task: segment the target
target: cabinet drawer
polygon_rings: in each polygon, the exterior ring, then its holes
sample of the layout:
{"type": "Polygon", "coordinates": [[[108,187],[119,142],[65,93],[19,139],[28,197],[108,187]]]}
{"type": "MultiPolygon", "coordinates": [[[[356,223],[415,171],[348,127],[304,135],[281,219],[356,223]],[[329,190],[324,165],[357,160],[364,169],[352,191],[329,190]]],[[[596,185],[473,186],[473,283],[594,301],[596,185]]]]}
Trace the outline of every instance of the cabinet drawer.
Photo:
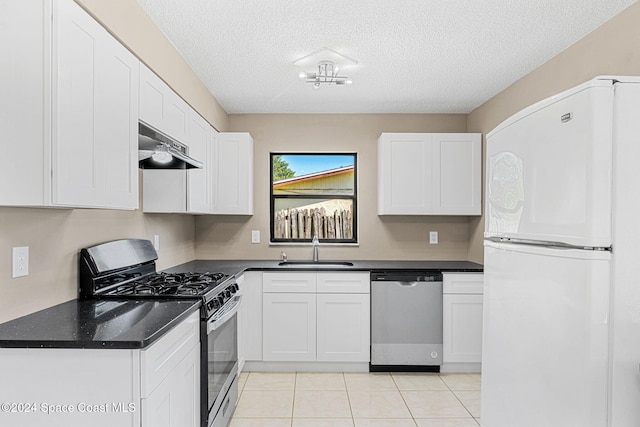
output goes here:
{"type": "Polygon", "coordinates": [[[279,272],[277,273],[263,273],[263,292],[268,293],[286,292],[289,293],[316,293],[316,273],[312,272],[289,272],[283,273],[279,272]]]}
{"type": "Polygon", "coordinates": [[[483,273],[445,273],[443,276],[443,294],[483,294],[483,273]]]}
{"type": "Polygon", "coordinates": [[[141,372],[142,376],[141,387],[141,394],[143,398],[148,397],[151,393],[199,342],[199,312],[196,312],[169,332],[162,338],[147,349],[141,352],[141,372]]]}
{"type": "Polygon", "coordinates": [[[353,294],[358,293],[366,294],[370,293],[370,274],[367,272],[329,272],[325,273],[317,273],[317,293],[349,293],[353,294]]]}

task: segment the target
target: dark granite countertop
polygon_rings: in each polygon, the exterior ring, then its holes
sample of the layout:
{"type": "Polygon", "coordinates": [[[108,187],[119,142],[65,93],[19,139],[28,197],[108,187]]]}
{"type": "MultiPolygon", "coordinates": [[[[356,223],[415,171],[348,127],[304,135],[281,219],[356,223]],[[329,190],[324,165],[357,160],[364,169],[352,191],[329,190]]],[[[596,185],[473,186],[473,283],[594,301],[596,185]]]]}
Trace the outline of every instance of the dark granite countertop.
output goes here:
{"type": "MultiPolygon", "coordinates": [[[[353,265],[330,264],[333,261],[321,260],[321,264],[314,264],[310,261],[304,264],[296,264],[280,265],[280,261],[274,260],[195,260],[164,270],[170,272],[184,272],[188,271],[199,272],[220,272],[231,275],[238,275],[245,271],[359,271],[404,270],[432,270],[446,272],[483,272],[483,265],[466,261],[382,261],[356,260],[350,261],[353,265]]],[[[339,264],[345,261],[334,261],[339,264]]]]}
{"type": "Polygon", "coordinates": [[[0,347],[25,348],[68,348],[107,349],[141,349],[150,345],[199,308],[200,302],[196,300],[124,300],[106,299],[104,300],[73,300],[0,324],[0,347]]]}

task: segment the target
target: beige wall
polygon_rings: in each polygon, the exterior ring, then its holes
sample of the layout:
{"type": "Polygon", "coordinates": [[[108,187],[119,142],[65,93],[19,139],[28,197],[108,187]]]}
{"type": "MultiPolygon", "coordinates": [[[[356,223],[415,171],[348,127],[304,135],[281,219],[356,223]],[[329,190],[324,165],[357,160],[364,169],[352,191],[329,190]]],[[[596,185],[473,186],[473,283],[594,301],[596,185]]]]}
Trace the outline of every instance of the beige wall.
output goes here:
{"type": "Polygon", "coordinates": [[[291,115],[230,115],[230,129],[234,131],[249,131],[254,139],[254,215],[246,218],[230,217],[197,217],[196,222],[196,254],[198,258],[247,259],[276,259],[283,249],[291,259],[306,259],[311,257],[311,248],[307,246],[269,246],[269,152],[274,151],[333,151],[356,152],[358,156],[358,199],[359,247],[326,246],[321,249],[321,257],[325,259],[438,259],[467,260],[469,229],[467,217],[378,217],[377,211],[377,140],[381,132],[466,132],[466,115],[291,115]],[[428,231],[439,231],[440,244],[428,245],[428,231]],[[251,230],[261,230],[261,244],[250,244],[251,230]]]}
{"type": "MultiPolygon", "coordinates": [[[[467,132],[487,133],[504,120],[521,109],[531,104],[600,75],[640,75],[640,3],[636,3],[585,37],[470,113],[467,122],[467,132]]],[[[482,234],[484,230],[484,223],[478,219],[470,223],[471,238],[469,244],[469,260],[482,263],[483,257],[482,234]]]]}

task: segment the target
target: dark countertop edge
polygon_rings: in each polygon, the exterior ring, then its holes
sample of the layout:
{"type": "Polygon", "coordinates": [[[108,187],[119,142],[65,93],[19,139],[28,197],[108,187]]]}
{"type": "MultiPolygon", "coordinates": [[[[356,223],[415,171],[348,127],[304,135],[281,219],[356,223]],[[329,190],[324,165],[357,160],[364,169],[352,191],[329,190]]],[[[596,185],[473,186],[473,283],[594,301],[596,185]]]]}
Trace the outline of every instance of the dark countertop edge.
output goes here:
{"type": "Polygon", "coordinates": [[[181,272],[201,269],[206,265],[210,265],[231,276],[238,276],[247,271],[314,271],[319,272],[384,271],[393,270],[424,271],[435,270],[443,272],[474,272],[479,273],[483,272],[483,265],[468,261],[422,261],[418,260],[400,261],[353,260],[354,266],[335,267],[324,265],[319,266],[307,265],[295,265],[281,266],[278,260],[212,260],[197,259],[168,268],[162,271],[173,272],[181,272]]]}
{"type": "MultiPolygon", "coordinates": [[[[89,349],[138,350],[147,348],[192,314],[200,309],[201,303],[199,300],[192,300],[193,304],[154,333],[145,339],[141,340],[128,340],[98,341],[92,342],[88,346],[86,342],[82,342],[67,340],[54,340],[50,341],[38,340],[0,340],[0,348],[31,349],[37,348],[40,349],[89,349]]],[[[188,300],[180,300],[185,302],[188,300]]]]}

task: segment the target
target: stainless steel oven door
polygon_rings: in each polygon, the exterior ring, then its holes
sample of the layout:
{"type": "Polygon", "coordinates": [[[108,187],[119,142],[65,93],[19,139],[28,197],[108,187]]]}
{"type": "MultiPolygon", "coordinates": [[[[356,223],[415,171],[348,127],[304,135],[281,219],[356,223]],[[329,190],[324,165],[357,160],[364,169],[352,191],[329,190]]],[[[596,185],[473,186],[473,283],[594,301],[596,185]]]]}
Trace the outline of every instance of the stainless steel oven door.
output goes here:
{"type": "MultiPolygon", "coordinates": [[[[240,305],[241,295],[237,294],[205,322],[207,326],[202,328],[206,331],[206,352],[203,356],[202,366],[204,375],[206,375],[206,394],[207,422],[202,425],[208,427],[227,426],[236,404],[237,394],[238,346],[237,312],[240,305]]],[[[205,346],[205,342],[203,341],[203,349],[205,346]]],[[[205,403],[204,397],[201,402],[205,403]]]]}

